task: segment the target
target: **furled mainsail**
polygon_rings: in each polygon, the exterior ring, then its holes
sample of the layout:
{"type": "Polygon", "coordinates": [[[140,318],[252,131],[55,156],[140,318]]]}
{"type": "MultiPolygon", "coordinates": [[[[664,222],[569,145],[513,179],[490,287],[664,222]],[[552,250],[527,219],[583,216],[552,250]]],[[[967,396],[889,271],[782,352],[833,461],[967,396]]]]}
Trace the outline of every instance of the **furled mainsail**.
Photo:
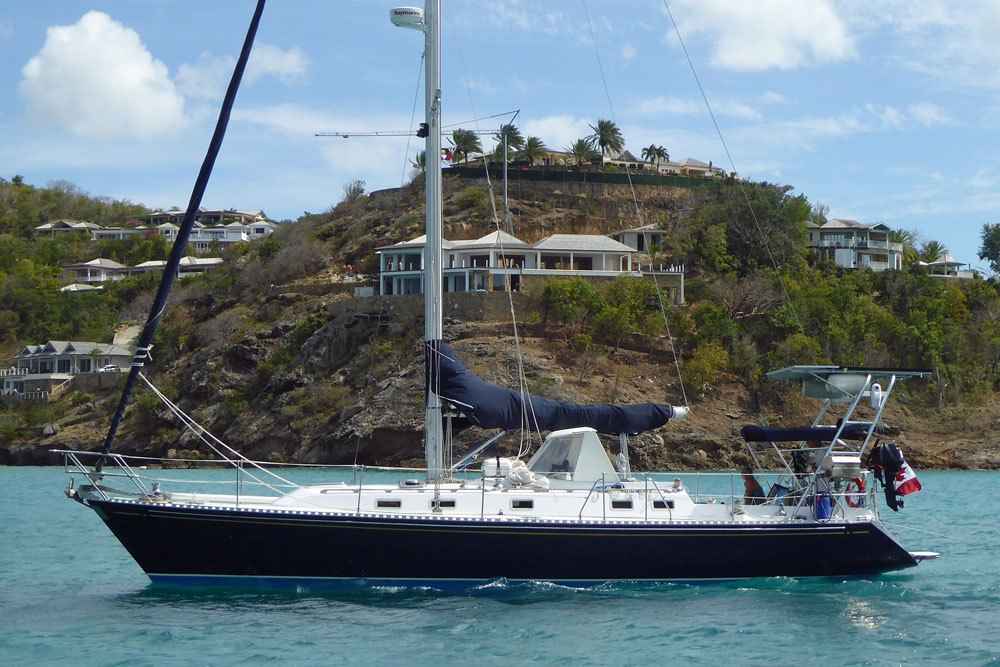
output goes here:
{"type": "Polygon", "coordinates": [[[579,427],[590,427],[604,434],[636,434],[663,426],[675,415],[674,408],[669,405],[654,403],[623,405],[600,404],[592,405],[580,405],[528,395],[489,383],[475,376],[459,362],[452,348],[445,341],[437,340],[427,342],[427,375],[428,387],[444,399],[456,405],[471,424],[484,428],[518,429],[527,428],[548,431],[579,427]]]}

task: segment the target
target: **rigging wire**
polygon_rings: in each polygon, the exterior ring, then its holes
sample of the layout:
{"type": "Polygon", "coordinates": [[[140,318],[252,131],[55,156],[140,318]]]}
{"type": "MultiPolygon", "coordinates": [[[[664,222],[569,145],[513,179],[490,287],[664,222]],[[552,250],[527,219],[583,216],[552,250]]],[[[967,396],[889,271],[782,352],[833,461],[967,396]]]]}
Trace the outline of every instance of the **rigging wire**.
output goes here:
{"type": "MultiPolygon", "coordinates": [[[[651,271],[654,285],[670,348],[678,378],[678,383],[681,393],[684,406],[688,406],[688,400],[681,372],[680,360],[673,341],[662,295],[656,274],[651,271]]],[[[599,51],[598,45],[589,12],[586,0],[582,1],[602,81],[609,107],[613,123],[617,126],[617,122],[611,97],[599,51]]],[[[635,190],[631,177],[631,173],[627,161],[625,161],[625,169],[633,201],[638,222],[641,228],[643,221],[635,190]]],[[[646,231],[642,231],[643,236],[646,247],[649,247],[646,231]]]]}
{"type": "MultiPolygon", "coordinates": [[[[231,465],[237,465],[235,461],[220,450],[225,449],[236,459],[242,463],[248,463],[253,467],[279,480],[287,485],[298,488],[296,484],[261,466],[234,449],[212,434],[184,412],[156,387],[140,372],[138,376],[181,422],[185,424],[206,446],[231,465]]],[[[244,469],[244,473],[260,484],[278,493],[283,493],[244,469]]]]}
{"type": "MultiPolygon", "coordinates": [[[[400,193],[402,196],[402,190],[405,184],[406,173],[409,162],[409,149],[413,132],[413,126],[419,94],[423,77],[421,75],[423,68],[424,59],[426,54],[422,53],[418,70],[417,82],[408,133],[407,134],[407,142],[404,157],[401,178],[400,193]]],[[[425,165],[427,157],[425,154],[425,165]]]]}
{"type": "MultiPolygon", "coordinates": [[[[723,147],[733,173],[738,173],[734,161],[696,70],[676,22],[671,11],[667,0],[662,0],[665,9],[669,17],[676,36],[684,54],[695,81],[723,147]]],[[[763,231],[756,213],[751,202],[742,179],[736,179],[755,225],[778,279],[787,302],[790,306],[800,333],[806,331],[792,302],[767,238],[763,231]]],[[[818,363],[812,347],[808,346],[809,351],[814,364],[818,363]]]]}
{"type": "MultiPolygon", "coordinates": [[[[522,401],[522,424],[525,428],[520,429],[518,452],[518,458],[526,454],[531,446],[530,436],[537,433],[540,444],[541,434],[531,401],[528,399],[527,382],[525,374],[513,299],[513,294],[508,283],[506,291],[511,320],[519,389],[522,401]],[[533,421],[534,428],[530,427],[533,421]]],[[[446,0],[452,30],[461,65],[476,129],[480,129],[471,82],[461,46],[461,40],[454,19],[454,14],[451,10],[450,0],[446,0]]],[[[485,150],[482,156],[494,226],[497,232],[497,238],[500,245],[500,256],[502,261],[506,262],[506,253],[503,243],[496,203],[496,195],[490,174],[485,150]]],[[[513,114],[508,124],[512,124],[521,110],[485,117],[492,118],[513,114]]]]}

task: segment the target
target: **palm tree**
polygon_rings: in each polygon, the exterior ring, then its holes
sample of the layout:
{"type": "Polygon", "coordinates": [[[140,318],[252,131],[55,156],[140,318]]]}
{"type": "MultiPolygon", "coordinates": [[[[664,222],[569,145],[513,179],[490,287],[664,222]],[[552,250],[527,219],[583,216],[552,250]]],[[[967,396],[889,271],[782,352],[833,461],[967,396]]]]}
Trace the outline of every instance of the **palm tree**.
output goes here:
{"type": "Polygon", "coordinates": [[[522,147],[517,154],[518,161],[527,161],[530,166],[534,164],[536,159],[541,160],[548,157],[548,151],[542,140],[538,137],[534,136],[530,136],[525,139],[522,147]]]}
{"type": "Polygon", "coordinates": [[[922,244],[919,253],[920,259],[925,262],[931,263],[943,259],[947,252],[947,248],[938,241],[931,240],[922,244]]]}
{"type": "Polygon", "coordinates": [[[575,165],[580,165],[594,161],[599,155],[595,148],[592,140],[588,138],[582,138],[577,140],[570,146],[563,150],[570,155],[575,165]]]}
{"type": "Polygon", "coordinates": [[[455,130],[449,140],[453,147],[452,154],[452,165],[461,161],[467,161],[470,154],[475,153],[482,153],[482,147],[481,142],[477,134],[472,131],[459,128],[455,130]]]}
{"type": "Polygon", "coordinates": [[[411,163],[418,171],[423,172],[425,171],[426,163],[426,151],[421,151],[417,153],[414,160],[411,160],[411,163]]]}
{"type": "Polygon", "coordinates": [[[641,150],[641,157],[648,162],[655,164],[658,160],[660,147],[652,143],[651,145],[641,150]]]}
{"type": "Polygon", "coordinates": [[[919,233],[915,230],[908,230],[900,228],[891,230],[889,234],[888,240],[893,243],[899,243],[902,247],[901,257],[904,264],[910,264],[916,261],[918,257],[918,253],[916,246],[919,239],[919,233]]]}
{"type": "Polygon", "coordinates": [[[657,147],[657,151],[656,160],[658,165],[661,161],[668,162],[670,158],[667,149],[662,145],[657,147]]]}
{"type": "Polygon", "coordinates": [[[623,149],[625,143],[620,130],[617,125],[613,121],[605,119],[599,119],[596,125],[589,126],[595,133],[588,138],[594,141],[601,151],[602,163],[609,152],[617,156],[623,149]]]}
{"type": "Polygon", "coordinates": [[[510,123],[501,125],[498,131],[492,136],[498,143],[494,150],[494,156],[497,162],[502,162],[504,155],[504,141],[506,137],[507,155],[509,161],[517,150],[524,148],[525,140],[518,128],[510,123]]]}

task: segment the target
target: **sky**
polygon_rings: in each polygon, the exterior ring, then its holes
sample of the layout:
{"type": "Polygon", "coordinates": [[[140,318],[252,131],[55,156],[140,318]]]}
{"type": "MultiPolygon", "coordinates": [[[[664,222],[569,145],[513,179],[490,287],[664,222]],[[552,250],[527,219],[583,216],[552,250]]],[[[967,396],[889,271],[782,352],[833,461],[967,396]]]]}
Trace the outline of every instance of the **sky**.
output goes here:
{"type": "MultiPolygon", "coordinates": [[[[515,110],[522,134],[538,136],[554,150],[585,136],[597,119],[614,119],[633,154],[652,143],[666,147],[672,160],[695,157],[751,179],[789,185],[834,216],[917,231],[923,241],[937,240],[959,261],[986,268],[977,256],[983,224],[1000,222],[1000,5],[995,0],[952,2],[938,0],[543,0],[443,0],[443,125],[495,130],[503,119],[472,120],[515,110]]],[[[130,200],[154,208],[186,207],[253,9],[253,0],[50,0],[7,4],[0,16],[0,178],[22,175],[33,186],[66,180],[91,195],[130,200]]],[[[202,205],[212,208],[261,209],[278,220],[325,211],[343,199],[345,182],[362,178],[369,191],[398,186],[412,175],[409,160],[422,148],[418,139],[315,137],[315,133],[407,130],[421,120],[423,90],[413,118],[423,44],[421,33],[392,27],[388,15],[395,2],[272,0],[266,9],[225,142],[202,205]]]]}

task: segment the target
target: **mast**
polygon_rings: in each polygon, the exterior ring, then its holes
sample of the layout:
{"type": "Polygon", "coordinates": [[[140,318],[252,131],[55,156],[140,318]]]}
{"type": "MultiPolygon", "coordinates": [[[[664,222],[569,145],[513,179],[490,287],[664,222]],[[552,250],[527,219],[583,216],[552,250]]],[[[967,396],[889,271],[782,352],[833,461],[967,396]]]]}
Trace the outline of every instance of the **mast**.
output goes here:
{"type": "MultiPolygon", "coordinates": [[[[426,243],[424,252],[425,340],[432,345],[442,337],[442,208],[441,119],[440,8],[440,0],[425,0],[425,45],[426,79],[425,86],[427,134],[425,151],[426,233],[426,243]]],[[[425,450],[428,482],[439,483],[442,477],[443,451],[441,401],[436,392],[428,390],[425,411],[425,450]]],[[[438,361],[435,349],[430,349],[432,357],[429,369],[436,372],[438,361]]]]}

